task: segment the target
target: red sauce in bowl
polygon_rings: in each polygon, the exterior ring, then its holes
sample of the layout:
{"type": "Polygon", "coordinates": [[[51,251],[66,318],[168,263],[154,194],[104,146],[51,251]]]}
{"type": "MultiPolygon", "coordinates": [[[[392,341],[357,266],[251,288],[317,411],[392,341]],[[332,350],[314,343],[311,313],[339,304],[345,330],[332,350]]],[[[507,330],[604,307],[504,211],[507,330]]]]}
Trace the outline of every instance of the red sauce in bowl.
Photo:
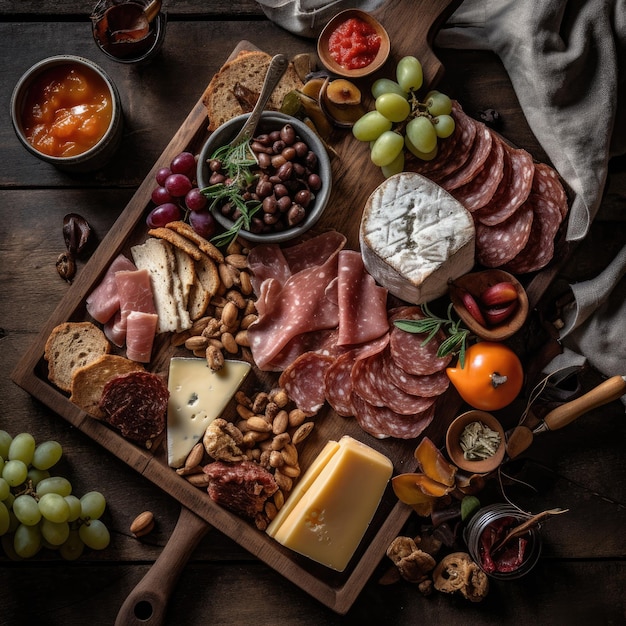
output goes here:
{"type": "Polygon", "coordinates": [[[69,157],[81,154],[95,146],[105,134],[111,124],[113,103],[111,92],[103,78],[91,69],[70,64],[63,64],[46,69],[31,84],[24,102],[22,121],[25,136],[31,145],[38,151],[51,157],[69,157]]]}
{"type": "Polygon", "coordinates": [[[351,18],[341,23],[329,36],[329,52],[334,61],[346,69],[359,69],[370,65],[377,56],[381,43],[381,37],[371,25],[359,18],[351,18]]]}

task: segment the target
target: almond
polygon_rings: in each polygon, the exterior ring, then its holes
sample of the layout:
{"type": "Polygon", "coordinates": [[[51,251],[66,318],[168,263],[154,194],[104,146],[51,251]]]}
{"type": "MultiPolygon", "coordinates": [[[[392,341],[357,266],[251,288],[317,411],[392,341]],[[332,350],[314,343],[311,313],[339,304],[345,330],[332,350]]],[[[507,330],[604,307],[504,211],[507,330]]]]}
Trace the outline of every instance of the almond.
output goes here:
{"type": "Polygon", "coordinates": [[[153,512],[149,511],[144,511],[134,519],[130,526],[130,532],[137,538],[145,535],[152,531],[155,525],[153,512]]]}

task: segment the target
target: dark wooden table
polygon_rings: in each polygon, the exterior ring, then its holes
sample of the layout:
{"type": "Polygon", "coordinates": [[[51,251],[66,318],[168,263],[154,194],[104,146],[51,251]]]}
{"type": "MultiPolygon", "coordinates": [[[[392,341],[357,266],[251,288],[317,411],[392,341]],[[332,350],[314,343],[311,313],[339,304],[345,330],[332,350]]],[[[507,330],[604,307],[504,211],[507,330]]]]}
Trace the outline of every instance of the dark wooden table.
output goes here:
{"type": "MultiPolygon", "coordinates": [[[[55,271],[55,259],[63,247],[61,220],[71,210],[86,216],[100,238],[107,232],[237,42],[245,38],[270,53],[313,51],[313,42],[293,36],[267,20],[254,0],[170,2],[167,35],[161,56],[146,68],[127,67],[106,60],[93,45],[88,18],[91,3],[72,0],[44,3],[33,0],[4,0],[0,9],[0,139],[2,158],[0,165],[0,428],[13,434],[30,430],[38,440],[57,439],[66,450],[61,469],[72,480],[77,494],[99,488],[109,500],[106,518],[112,532],[112,544],[102,552],[92,552],[69,564],[48,551],[31,560],[15,562],[0,554],[0,625],[57,625],[112,624],[122,603],[162,551],[177,521],[180,505],[12,383],[9,375],[68,288],[55,271]],[[11,91],[22,72],[42,58],[61,53],[79,54],[97,62],[109,72],[121,92],[127,121],[123,148],[112,164],[91,176],[70,177],[30,156],[17,141],[8,116],[11,91]],[[131,536],[128,524],[144,509],[155,512],[156,530],[141,542],[131,536]]],[[[543,556],[532,574],[516,582],[493,583],[489,598],[477,605],[438,593],[426,599],[408,582],[383,587],[377,580],[388,565],[383,562],[346,616],[336,615],[216,531],[210,531],[193,554],[171,597],[166,624],[378,624],[626,624],[626,471],[623,461],[626,437],[623,405],[616,401],[581,418],[565,430],[543,436],[524,456],[524,471],[536,488],[534,508],[568,507],[569,513],[545,525],[543,556]]],[[[528,128],[506,74],[497,58],[489,53],[437,51],[447,71],[441,88],[461,100],[470,114],[492,106],[504,117],[503,135],[545,161],[541,146],[528,128]]],[[[626,170],[624,160],[613,162],[602,211],[589,236],[561,271],[562,278],[584,279],[593,275],[598,257],[608,257],[624,240],[623,204],[626,193],[626,170]]],[[[600,381],[600,375],[590,370],[584,381],[589,387],[600,381]]],[[[412,518],[407,533],[415,530],[418,521],[412,518]]]]}

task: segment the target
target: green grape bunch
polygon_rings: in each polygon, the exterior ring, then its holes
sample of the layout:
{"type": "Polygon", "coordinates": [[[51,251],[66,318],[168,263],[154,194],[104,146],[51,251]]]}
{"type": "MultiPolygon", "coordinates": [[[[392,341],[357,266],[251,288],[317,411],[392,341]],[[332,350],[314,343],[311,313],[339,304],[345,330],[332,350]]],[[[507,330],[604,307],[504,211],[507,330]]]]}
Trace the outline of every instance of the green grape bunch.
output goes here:
{"type": "Polygon", "coordinates": [[[32,558],[44,547],[58,551],[64,560],[74,560],[82,556],[85,546],[98,551],[106,548],[110,542],[110,532],[101,519],[106,507],[106,499],[100,492],[90,491],[80,498],[73,494],[72,483],[65,477],[51,475],[50,470],[61,460],[63,453],[62,447],[57,441],[49,440],[38,444],[30,433],[23,432],[13,437],[6,431],[0,429],[0,535],[5,553],[12,558],[32,558]]]}
{"type": "Polygon", "coordinates": [[[438,153],[438,140],[448,138],[454,131],[456,125],[452,116],[452,102],[448,96],[436,90],[429,91],[421,101],[417,95],[423,84],[423,70],[420,62],[415,56],[405,56],[399,60],[396,69],[396,80],[385,78],[378,79],[373,83],[371,91],[375,101],[375,108],[362,116],[354,125],[352,131],[356,140],[370,143],[370,157],[372,162],[381,169],[385,178],[404,170],[405,149],[422,160],[432,160],[438,153]]]}

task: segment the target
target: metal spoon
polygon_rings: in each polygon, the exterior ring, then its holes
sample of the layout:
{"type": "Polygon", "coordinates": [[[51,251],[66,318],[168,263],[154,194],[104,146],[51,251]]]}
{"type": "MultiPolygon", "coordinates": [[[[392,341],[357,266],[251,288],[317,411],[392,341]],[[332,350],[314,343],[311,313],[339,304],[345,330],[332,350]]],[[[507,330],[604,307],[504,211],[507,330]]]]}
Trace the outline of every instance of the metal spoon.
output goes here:
{"type": "Polygon", "coordinates": [[[231,146],[236,146],[248,140],[253,136],[262,114],[267,103],[278,83],[287,69],[289,61],[287,57],[281,53],[273,57],[270,62],[259,97],[250,115],[239,132],[229,144],[231,146]]]}

